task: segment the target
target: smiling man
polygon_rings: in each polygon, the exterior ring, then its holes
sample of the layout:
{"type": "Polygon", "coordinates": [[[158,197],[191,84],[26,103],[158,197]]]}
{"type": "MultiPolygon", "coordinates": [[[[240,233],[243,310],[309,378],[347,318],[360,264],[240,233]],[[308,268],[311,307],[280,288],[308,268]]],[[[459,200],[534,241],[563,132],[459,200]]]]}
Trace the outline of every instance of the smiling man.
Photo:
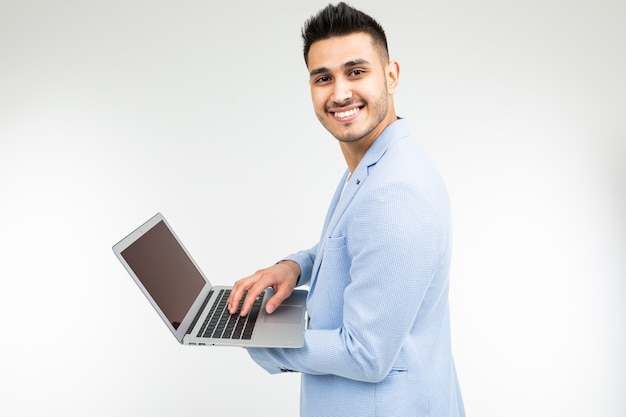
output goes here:
{"type": "Polygon", "coordinates": [[[270,286],[276,291],[267,304],[268,313],[274,311],[296,286],[309,285],[307,305],[309,323],[303,348],[293,349],[248,349],[252,358],[270,373],[302,372],[301,416],[348,416],[457,417],[465,415],[451,350],[448,295],[451,248],[450,211],[446,188],[434,165],[410,135],[407,122],[397,117],[393,100],[399,82],[400,64],[389,59],[386,37],[382,27],[371,17],[341,2],[336,6],[330,5],[308,20],[303,28],[304,56],[310,75],[310,87],[314,111],[322,124],[337,140],[348,165],[331,203],[319,242],[310,249],[298,252],[236,283],[229,302],[234,307],[246,291],[250,294],[239,313],[246,316],[255,297],[270,286]]]}
{"type": "Polygon", "coordinates": [[[397,88],[399,73],[399,65],[394,61],[389,61],[383,46],[375,42],[368,33],[359,32],[320,40],[311,44],[306,55],[306,61],[310,71],[310,82],[313,104],[317,117],[325,128],[339,141],[351,173],[367,150],[386,127],[397,120],[393,104],[393,94],[397,88]]]}

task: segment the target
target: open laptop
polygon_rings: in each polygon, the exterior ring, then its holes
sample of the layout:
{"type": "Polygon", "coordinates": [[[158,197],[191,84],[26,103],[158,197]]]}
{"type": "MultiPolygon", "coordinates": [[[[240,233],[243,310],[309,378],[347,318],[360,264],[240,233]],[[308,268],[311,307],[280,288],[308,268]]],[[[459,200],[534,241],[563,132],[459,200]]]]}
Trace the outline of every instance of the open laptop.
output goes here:
{"type": "Polygon", "coordinates": [[[113,251],[179,342],[187,345],[265,347],[279,347],[290,348],[301,347],[304,343],[304,333],[306,325],[306,310],[305,305],[307,290],[295,290],[272,315],[265,313],[265,304],[274,292],[269,288],[257,298],[252,311],[244,318],[237,313],[231,316],[227,311],[219,317],[219,309],[226,309],[226,302],[231,286],[213,286],[200,270],[161,213],[158,213],[114,246],[113,251]]]}

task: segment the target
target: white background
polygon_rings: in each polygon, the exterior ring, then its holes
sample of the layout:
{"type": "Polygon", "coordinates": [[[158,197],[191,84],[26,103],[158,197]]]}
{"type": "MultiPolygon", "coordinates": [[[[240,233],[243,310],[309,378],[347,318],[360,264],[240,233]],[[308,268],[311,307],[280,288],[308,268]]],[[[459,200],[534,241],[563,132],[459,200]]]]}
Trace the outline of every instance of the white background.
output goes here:
{"type": "MultiPolygon", "coordinates": [[[[67,416],[234,416],[253,415],[263,403],[273,407],[261,415],[292,416],[298,414],[298,375],[269,376],[250,360],[243,349],[183,347],[177,344],[111,252],[111,246],[158,210],[164,212],[210,280],[228,284],[298,249],[313,245],[344,163],[334,139],[318,124],[311,107],[299,33],[303,21],[327,3],[320,1],[242,1],[223,5],[209,1],[0,1],[0,414],[8,416],[62,415],[67,416]]],[[[415,137],[431,154],[448,183],[454,213],[455,249],[451,282],[451,301],[454,351],[468,415],[481,417],[574,416],[623,416],[626,412],[626,307],[626,24],[626,7],[621,0],[450,1],[356,0],[353,4],[376,17],[387,30],[391,53],[401,64],[401,86],[396,98],[398,113],[409,119],[415,137]]]]}

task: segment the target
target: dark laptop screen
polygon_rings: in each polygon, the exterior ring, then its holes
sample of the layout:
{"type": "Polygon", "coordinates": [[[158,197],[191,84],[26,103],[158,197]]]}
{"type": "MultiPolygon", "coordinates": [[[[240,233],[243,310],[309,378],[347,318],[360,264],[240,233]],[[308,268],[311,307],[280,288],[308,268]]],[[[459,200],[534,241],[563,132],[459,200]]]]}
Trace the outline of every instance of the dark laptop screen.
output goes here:
{"type": "Polygon", "coordinates": [[[120,253],[175,329],[177,329],[205,284],[205,280],[174,236],[163,221],[160,221],[130,246],[120,253]]]}

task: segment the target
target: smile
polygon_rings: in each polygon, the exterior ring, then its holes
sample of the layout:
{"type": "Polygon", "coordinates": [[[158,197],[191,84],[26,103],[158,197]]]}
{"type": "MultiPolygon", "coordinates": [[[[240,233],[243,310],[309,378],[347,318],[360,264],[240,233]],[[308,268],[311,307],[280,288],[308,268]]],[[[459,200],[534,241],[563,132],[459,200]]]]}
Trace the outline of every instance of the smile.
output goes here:
{"type": "Polygon", "coordinates": [[[356,107],[346,111],[336,112],[334,112],[334,117],[337,119],[345,119],[354,116],[360,112],[361,108],[357,107],[356,107]]]}

